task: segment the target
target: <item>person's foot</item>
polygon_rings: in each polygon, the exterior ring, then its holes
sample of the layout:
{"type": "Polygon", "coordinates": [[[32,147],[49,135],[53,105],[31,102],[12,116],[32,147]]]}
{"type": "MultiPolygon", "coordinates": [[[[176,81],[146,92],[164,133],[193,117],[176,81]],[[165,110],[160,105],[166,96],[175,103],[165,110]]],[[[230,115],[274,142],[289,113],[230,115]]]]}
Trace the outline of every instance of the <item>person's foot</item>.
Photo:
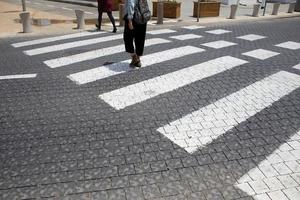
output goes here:
{"type": "Polygon", "coordinates": [[[112,32],[115,33],[117,32],[117,28],[115,27],[114,27],[112,32]]]}
{"type": "Polygon", "coordinates": [[[95,24],[96,27],[99,32],[101,29],[99,25],[97,24],[95,24]]]}
{"type": "Polygon", "coordinates": [[[133,68],[137,67],[140,68],[141,67],[141,63],[140,60],[136,54],[135,54],[133,55],[132,56],[132,60],[130,64],[129,63],[129,67],[133,68]]]}

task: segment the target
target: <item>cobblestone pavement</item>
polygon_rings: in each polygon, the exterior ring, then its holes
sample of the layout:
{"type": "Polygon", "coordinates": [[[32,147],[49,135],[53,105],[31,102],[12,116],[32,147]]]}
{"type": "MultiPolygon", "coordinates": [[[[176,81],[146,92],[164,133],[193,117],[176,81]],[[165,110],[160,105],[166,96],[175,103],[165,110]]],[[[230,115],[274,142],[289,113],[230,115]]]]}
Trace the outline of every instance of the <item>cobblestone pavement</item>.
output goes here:
{"type": "Polygon", "coordinates": [[[6,200],[21,199],[128,199],[197,199],[261,199],[300,200],[300,194],[300,33],[299,18],[252,22],[210,25],[205,27],[188,25],[159,28],[149,26],[142,69],[131,71],[128,67],[128,56],[124,51],[121,33],[114,34],[106,32],[84,32],[61,36],[34,38],[14,38],[1,40],[0,71],[0,168],[0,199],[6,200]]]}

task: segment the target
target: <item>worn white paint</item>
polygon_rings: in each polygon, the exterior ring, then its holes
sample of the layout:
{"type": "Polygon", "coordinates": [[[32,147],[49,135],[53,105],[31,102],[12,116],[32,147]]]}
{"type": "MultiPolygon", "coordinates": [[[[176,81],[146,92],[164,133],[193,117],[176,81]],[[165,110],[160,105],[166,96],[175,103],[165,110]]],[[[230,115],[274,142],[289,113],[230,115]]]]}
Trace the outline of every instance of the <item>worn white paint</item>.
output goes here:
{"type": "Polygon", "coordinates": [[[299,131],[293,135],[285,142],[263,160],[254,168],[249,171],[243,176],[235,183],[235,187],[240,189],[249,195],[254,197],[254,199],[259,199],[254,195],[260,192],[264,192],[266,194],[272,199],[278,199],[282,200],[286,199],[299,200],[300,198],[300,191],[295,188],[298,186],[300,178],[299,171],[300,173],[300,165],[299,161],[300,155],[300,131],[299,131]],[[292,191],[284,188],[296,189],[292,191]],[[247,177],[251,177],[251,179],[245,178],[247,177]]]}

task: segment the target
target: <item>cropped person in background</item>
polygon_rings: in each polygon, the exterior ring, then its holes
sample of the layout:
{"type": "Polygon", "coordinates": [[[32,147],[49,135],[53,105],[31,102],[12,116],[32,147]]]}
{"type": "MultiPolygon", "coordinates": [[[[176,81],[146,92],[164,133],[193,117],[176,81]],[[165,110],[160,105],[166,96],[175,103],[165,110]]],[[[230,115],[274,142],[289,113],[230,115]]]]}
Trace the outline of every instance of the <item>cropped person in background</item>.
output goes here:
{"type": "Polygon", "coordinates": [[[96,24],[97,29],[100,30],[101,30],[102,16],[103,12],[106,12],[113,26],[113,31],[111,32],[116,33],[117,31],[117,29],[115,24],[115,20],[112,14],[112,0],[97,0],[98,4],[98,24],[96,24]]]}

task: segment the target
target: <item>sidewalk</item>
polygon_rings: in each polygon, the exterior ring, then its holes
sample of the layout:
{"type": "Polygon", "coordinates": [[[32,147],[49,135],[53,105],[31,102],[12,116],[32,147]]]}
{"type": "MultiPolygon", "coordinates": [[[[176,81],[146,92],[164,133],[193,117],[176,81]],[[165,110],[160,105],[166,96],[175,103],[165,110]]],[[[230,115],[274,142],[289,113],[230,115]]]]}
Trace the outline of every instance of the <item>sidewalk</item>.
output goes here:
{"type": "MultiPolygon", "coordinates": [[[[0,37],[30,36],[34,35],[57,34],[68,33],[82,31],[76,29],[75,15],[74,13],[74,18],[55,14],[47,12],[43,12],[38,10],[32,9],[28,7],[28,11],[31,12],[32,19],[46,18],[51,20],[51,26],[33,26],[33,33],[25,34],[21,34],[22,29],[22,25],[18,23],[19,19],[19,13],[22,12],[22,7],[17,5],[0,1],[0,37]]],[[[247,20],[262,20],[275,18],[296,17],[300,17],[300,12],[287,13],[288,5],[281,5],[279,13],[277,16],[270,15],[272,9],[272,5],[270,4],[267,6],[266,15],[261,17],[262,11],[261,9],[260,13],[260,17],[256,18],[252,17],[251,18],[252,6],[239,6],[237,14],[237,19],[228,19],[230,11],[230,6],[226,5],[222,5],[220,11],[220,16],[216,17],[200,18],[199,24],[215,23],[226,22],[237,22],[247,20]]],[[[195,18],[191,17],[189,13],[191,13],[191,4],[184,2],[188,4],[182,7],[182,11],[181,18],[177,19],[164,19],[164,25],[162,26],[175,25],[192,24],[197,23],[195,18]]],[[[95,24],[97,19],[92,18],[85,20],[87,24],[85,28],[87,30],[94,30],[95,28],[94,24],[95,24]]],[[[103,29],[109,31],[111,30],[111,24],[107,21],[105,21],[109,19],[104,18],[104,24],[103,29]]],[[[149,23],[149,28],[156,26],[156,20],[154,17],[149,23]]],[[[113,13],[118,24],[118,11],[113,13]]],[[[149,8],[152,9],[152,6],[149,8]]],[[[121,31],[121,27],[119,30],[121,31]]]]}

